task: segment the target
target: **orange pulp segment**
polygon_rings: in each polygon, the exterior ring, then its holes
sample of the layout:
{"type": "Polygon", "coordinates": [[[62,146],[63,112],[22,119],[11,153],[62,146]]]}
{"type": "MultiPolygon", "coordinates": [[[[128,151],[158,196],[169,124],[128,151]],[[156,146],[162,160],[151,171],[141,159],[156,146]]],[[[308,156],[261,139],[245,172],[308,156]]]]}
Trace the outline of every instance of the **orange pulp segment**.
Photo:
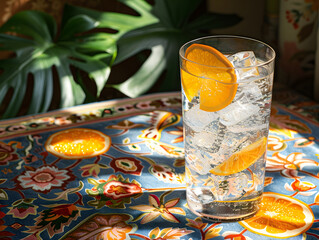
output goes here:
{"type": "Polygon", "coordinates": [[[263,137],[239,151],[234,153],[232,156],[225,161],[214,168],[210,170],[210,172],[216,175],[222,175],[224,176],[229,175],[240,172],[246,169],[258,160],[265,152],[267,143],[267,137],[263,137]]]}
{"type": "Polygon", "coordinates": [[[181,69],[181,76],[183,89],[189,101],[199,94],[200,100],[200,109],[211,112],[221,110],[230,104],[234,98],[237,90],[236,77],[233,67],[229,60],[220,52],[216,48],[201,44],[193,44],[185,51],[185,58],[189,60],[182,60],[186,70],[181,69]]]}
{"type": "Polygon", "coordinates": [[[65,130],[52,134],[47,140],[45,144],[46,150],[56,156],[60,157],[64,159],[78,159],[89,158],[105,153],[110,147],[111,141],[110,137],[106,135],[99,131],[90,129],[80,128],[74,128],[65,130]]]}
{"type": "Polygon", "coordinates": [[[312,225],[314,221],[314,216],[312,211],[309,206],[305,203],[292,197],[277,193],[269,192],[265,192],[260,205],[260,209],[255,216],[249,219],[240,222],[241,225],[250,231],[259,234],[270,237],[281,238],[288,238],[296,236],[308,230],[312,225]]]}

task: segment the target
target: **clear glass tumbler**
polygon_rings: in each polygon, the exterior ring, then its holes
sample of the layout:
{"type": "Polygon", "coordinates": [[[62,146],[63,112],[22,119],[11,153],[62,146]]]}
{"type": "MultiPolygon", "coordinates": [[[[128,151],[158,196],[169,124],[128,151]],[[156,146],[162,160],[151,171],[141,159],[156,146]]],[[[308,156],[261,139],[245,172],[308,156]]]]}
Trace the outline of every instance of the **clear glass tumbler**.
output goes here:
{"type": "Polygon", "coordinates": [[[269,128],[273,80],[275,52],[271,47],[259,41],[249,38],[233,36],[213,36],[193,40],[183,45],[180,50],[180,65],[182,89],[183,107],[184,142],[186,163],[185,170],[186,174],[187,200],[189,208],[199,216],[216,221],[239,221],[253,216],[257,211],[262,196],[264,183],[267,140],[269,128]]]}

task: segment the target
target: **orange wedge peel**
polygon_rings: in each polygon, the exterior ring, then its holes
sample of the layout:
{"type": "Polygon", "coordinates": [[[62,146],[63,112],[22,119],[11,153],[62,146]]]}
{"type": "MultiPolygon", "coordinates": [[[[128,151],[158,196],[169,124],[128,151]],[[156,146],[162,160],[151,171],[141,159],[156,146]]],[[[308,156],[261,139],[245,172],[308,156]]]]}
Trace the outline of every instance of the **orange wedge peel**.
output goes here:
{"type": "Polygon", "coordinates": [[[261,156],[265,153],[267,144],[267,139],[266,137],[262,137],[255,142],[245,147],[241,150],[237,152],[236,152],[232,155],[225,161],[218,165],[214,168],[209,171],[213,174],[216,175],[224,176],[234,174],[242,171],[246,169],[256,162],[261,156]]]}
{"type": "Polygon", "coordinates": [[[237,89],[237,84],[236,82],[237,78],[233,67],[231,63],[221,52],[214,48],[203,44],[193,44],[186,49],[185,56],[187,60],[183,59],[184,68],[181,69],[181,76],[183,89],[189,101],[191,101],[194,97],[199,95],[200,101],[200,109],[211,112],[218,111],[228,106],[235,97],[237,89]]]}

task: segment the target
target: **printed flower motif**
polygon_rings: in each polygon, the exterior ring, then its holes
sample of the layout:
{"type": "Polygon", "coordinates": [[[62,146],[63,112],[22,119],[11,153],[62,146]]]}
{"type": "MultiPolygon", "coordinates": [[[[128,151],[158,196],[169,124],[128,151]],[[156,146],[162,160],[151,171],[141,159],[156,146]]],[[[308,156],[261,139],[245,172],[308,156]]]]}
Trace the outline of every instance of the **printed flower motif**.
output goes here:
{"type": "Polygon", "coordinates": [[[161,140],[162,132],[164,129],[176,124],[180,121],[181,118],[180,115],[172,113],[173,112],[159,111],[153,111],[152,115],[150,120],[151,126],[143,130],[142,129],[142,134],[137,137],[144,139],[157,141],[161,140]]]}
{"type": "Polygon", "coordinates": [[[143,168],[143,166],[139,160],[129,157],[125,158],[120,158],[114,159],[110,162],[110,166],[116,171],[114,172],[120,172],[118,171],[128,174],[137,175],[141,175],[141,172],[143,168]]]}
{"type": "Polygon", "coordinates": [[[60,170],[53,166],[44,166],[33,170],[28,170],[24,172],[24,173],[17,177],[17,179],[22,187],[26,189],[27,188],[31,188],[35,191],[39,191],[46,192],[54,188],[60,188],[66,185],[67,184],[67,180],[71,180],[71,177],[67,174],[71,174],[66,170],[60,170]]]}
{"type": "Polygon", "coordinates": [[[198,217],[194,220],[186,218],[187,222],[189,223],[185,224],[195,229],[199,229],[202,237],[202,240],[206,239],[210,239],[219,236],[219,234],[223,227],[217,227],[217,228],[215,227],[221,223],[216,223],[209,225],[207,223],[203,223],[200,217],[198,217]]]}
{"type": "MultiPolygon", "coordinates": [[[[286,149],[287,148],[287,144],[284,139],[281,138],[277,136],[269,135],[268,138],[268,142],[267,149],[271,151],[282,151],[286,149]]],[[[310,146],[314,144],[315,137],[311,137],[307,138],[292,138],[288,141],[295,140],[294,147],[297,148],[302,148],[310,146]]]]}
{"type": "Polygon", "coordinates": [[[71,121],[68,117],[56,117],[54,123],[55,121],[55,124],[60,126],[61,125],[67,125],[72,123],[72,119],[71,121]]]}
{"type": "Polygon", "coordinates": [[[183,141],[183,127],[181,126],[176,126],[174,127],[178,130],[172,131],[167,131],[167,133],[174,135],[180,136],[175,139],[170,142],[173,143],[178,143],[183,141]]]}
{"type": "Polygon", "coordinates": [[[184,157],[184,148],[179,147],[167,144],[163,142],[156,141],[150,140],[145,140],[145,145],[153,151],[161,155],[163,155],[172,158],[172,157],[175,158],[184,157]]]}
{"type": "Polygon", "coordinates": [[[97,237],[97,239],[121,240],[129,239],[128,238],[128,234],[133,228],[132,226],[127,224],[126,221],[131,218],[128,215],[120,214],[119,214],[110,215],[106,222],[106,230],[100,233],[97,237]]]}
{"type": "Polygon", "coordinates": [[[36,206],[33,204],[31,203],[36,199],[32,199],[28,198],[30,199],[23,199],[16,201],[12,204],[14,206],[8,208],[10,209],[7,214],[9,215],[13,215],[13,217],[21,219],[23,219],[30,215],[36,215],[38,206],[36,206]]]}
{"type": "Polygon", "coordinates": [[[295,181],[289,185],[288,183],[285,183],[285,186],[284,186],[286,190],[296,192],[292,195],[291,195],[292,197],[298,194],[305,196],[310,196],[317,192],[315,191],[308,191],[316,188],[316,187],[317,186],[312,183],[304,181],[300,181],[299,179],[295,179],[295,181]]]}
{"type": "MultiPolygon", "coordinates": [[[[1,210],[2,208],[6,207],[6,205],[2,205],[0,204],[0,236],[8,236],[6,237],[14,236],[15,234],[5,230],[7,227],[7,225],[5,225],[5,221],[1,218],[3,218],[7,215],[2,211],[1,210]]],[[[7,238],[10,239],[12,238],[7,238]]]]}
{"type": "Polygon", "coordinates": [[[301,138],[296,141],[294,145],[295,148],[307,147],[312,145],[314,144],[314,140],[316,140],[312,137],[308,137],[310,138],[301,138]]]}
{"type": "MultiPolygon", "coordinates": [[[[8,200],[8,195],[5,190],[0,188],[0,200],[8,200]]],[[[0,185],[5,183],[6,181],[7,183],[7,179],[1,179],[0,177],[0,185]]]]}
{"type": "Polygon", "coordinates": [[[186,220],[189,222],[185,225],[192,227],[193,228],[199,229],[203,229],[209,224],[207,223],[203,223],[200,217],[198,217],[194,220],[186,218],[186,220]]]}
{"type": "Polygon", "coordinates": [[[64,227],[69,225],[73,221],[77,219],[80,215],[80,210],[86,210],[73,204],[52,204],[44,206],[49,208],[44,210],[43,210],[37,218],[35,219],[36,223],[32,226],[28,226],[29,230],[25,231],[28,233],[32,233],[32,234],[41,232],[46,230],[51,238],[56,234],[64,232],[64,227]]]}
{"type": "MultiPolygon", "coordinates": [[[[48,117],[41,119],[41,125],[46,124],[46,126],[50,126],[55,125],[59,126],[71,124],[76,122],[80,122],[82,119],[82,117],[85,118],[84,116],[80,116],[75,114],[72,114],[72,115],[56,117],[57,118],[49,117],[48,117]]],[[[91,117],[93,116],[88,116],[91,117]]]]}
{"type": "Polygon", "coordinates": [[[243,232],[247,231],[246,230],[246,229],[244,230],[240,233],[232,231],[227,231],[222,234],[222,235],[224,238],[224,240],[252,240],[251,238],[243,235],[243,232]]]}
{"type": "Polygon", "coordinates": [[[160,216],[164,219],[171,222],[177,223],[181,222],[172,214],[180,214],[185,216],[186,215],[185,211],[181,208],[177,207],[175,207],[178,203],[180,199],[178,198],[172,199],[164,203],[164,200],[165,196],[171,193],[171,191],[162,194],[159,199],[156,195],[152,194],[149,195],[149,205],[139,205],[130,207],[131,209],[140,211],[145,212],[135,219],[134,221],[138,221],[138,220],[142,219],[140,223],[145,224],[154,220],[158,217],[160,216]]]}
{"type": "MultiPolygon", "coordinates": [[[[269,171],[280,171],[281,175],[285,177],[292,178],[299,178],[298,175],[298,171],[301,171],[303,167],[308,166],[318,166],[318,164],[316,161],[308,159],[303,159],[304,153],[300,153],[298,152],[292,153],[287,156],[285,156],[279,153],[280,152],[275,152],[272,157],[267,157],[266,166],[266,170],[269,171]]],[[[308,173],[304,171],[303,171],[303,173],[308,173]]]]}
{"type": "Polygon", "coordinates": [[[150,109],[150,104],[149,106],[150,101],[145,101],[147,102],[139,102],[135,104],[136,108],[141,109],[150,109]]]}
{"type": "Polygon", "coordinates": [[[39,124],[49,126],[54,125],[54,123],[55,119],[52,117],[47,117],[40,119],[41,120],[37,123],[39,124]]]}
{"type": "Polygon", "coordinates": [[[188,230],[184,228],[166,228],[162,230],[159,229],[159,227],[155,227],[157,228],[152,229],[149,234],[149,239],[155,240],[174,239],[180,239],[180,238],[193,232],[192,230],[188,230]]]}
{"type": "Polygon", "coordinates": [[[272,183],[273,177],[265,177],[264,184],[265,187],[273,183],[273,181],[272,183]]]}
{"type": "Polygon", "coordinates": [[[4,128],[0,128],[0,136],[5,134],[6,133],[6,129],[4,128]]]}
{"type": "Polygon", "coordinates": [[[137,124],[133,122],[126,119],[127,120],[124,120],[114,125],[110,125],[106,127],[109,129],[114,129],[123,130],[127,130],[139,127],[143,127],[145,125],[141,124],[137,124]]]}
{"type": "Polygon", "coordinates": [[[157,100],[151,101],[149,105],[152,107],[157,108],[166,107],[166,104],[163,100],[159,99],[157,100]]]}
{"type": "Polygon", "coordinates": [[[170,183],[174,182],[181,183],[185,182],[183,180],[184,178],[180,175],[176,174],[174,169],[169,166],[161,164],[154,164],[149,168],[149,172],[159,180],[165,182],[170,183]]]}
{"type": "Polygon", "coordinates": [[[38,160],[37,156],[34,155],[30,153],[25,156],[21,157],[27,165],[28,164],[29,164],[38,160]]]}
{"type": "Polygon", "coordinates": [[[269,135],[268,138],[268,142],[267,149],[271,151],[282,151],[287,148],[287,144],[285,143],[283,139],[277,136],[269,135]]]}
{"type": "Polygon", "coordinates": [[[14,161],[18,159],[19,159],[18,155],[16,154],[14,149],[12,148],[13,147],[2,142],[0,142],[0,166],[3,165],[8,165],[10,161],[14,161]]]}
{"type": "Polygon", "coordinates": [[[22,131],[26,129],[27,128],[23,125],[13,125],[11,126],[10,126],[6,129],[10,132],[22,131]]]}
{"type": "Polygon", "coordinates": [[[126,112],[124,113],[134,112],[136,111],[135,106],[131,104],[126,104],[128,105],[122,105],[118,107],[116,107],[116,110],[119,112],[126,112]]]}
{"type": "Polygon", "coordinates": [[[133,218],[127,214],[107,214],[97,213],[83,223],[79,226],[75,227],[73,231],[67,234],[64,239],[93,239],[122,240],[131,239],[127,234],[136,230],[135,224],[131,225],[127,223],[133,218]]]}
{"type": "Polygon", "coordinates": [[[82,172],[81,176],[84,177],[92,176],[97,177],[100,172],[101,168],[103,169],[107,169],[108,167],[106,165],[102,164],[89,164],[82,166],[80,169],[82,172]]]}
{"type": "MultiPolygon", "coordinates": [[[[271,111],[270,122],[270,129],[269,127],[270,132],[273,132],[282,135],[284,135],[290,138],[293,138],[295,133],[305,133],[310,134],[311,130],[307,125],[300,121],[299,120],[291,119],[289,115],[284,115],[278,114],[278,110],[276,108],[272,107],[271,111]]],[[[289,58],[287,61],[290,64],[289,58]]],[[[291,65],[290,65],[286,67],[291,67],[291,65]]],[[[289,69],[287,72],[291,72],[289,69]]]]}
{"type": "Polygon", "coordinates": [[[93,179],[88,179],[88,182],[95,186],[91,189],[87,189],[86,192],[90,196],[95,198],[95,200],[89,201],[88,204],[97,208],[102,208],[103,206],[107,206],[111,208],[125,208],[125,203],[131,203],[131,197],[138,198],[142,193],[142,189],[140,184],[135,180],[130,183],[128,179],[124,179],[121,175],[116,176],[112,175],[106,180],[99,180],[97,181],[93,179]]]}

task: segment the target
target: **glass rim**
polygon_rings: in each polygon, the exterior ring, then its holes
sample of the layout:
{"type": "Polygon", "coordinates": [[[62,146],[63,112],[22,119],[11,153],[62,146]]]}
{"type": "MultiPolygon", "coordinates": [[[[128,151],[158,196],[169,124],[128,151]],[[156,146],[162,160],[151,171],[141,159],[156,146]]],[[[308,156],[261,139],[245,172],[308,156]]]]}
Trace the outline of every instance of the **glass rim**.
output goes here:
{"type": "Polygon", "coordinates": [[[268,64],[274,61],[276,54],[275,50],[269,45],[259,40],[247,37],[240,36],[234,35],[210,35],[212,36],[207,36],[194,39],[185,43],[180,47],[179,52],[179,56],[184,60],[201,66],[213,68],[218,69],[228,69],[226,70],[235,69],[248,69],[254,67],[260,67],[268,64]],[[268,60],[261,63],[257,63],[257,64],[245,67],[220,67],[202,64],[199,63],[188,59],[182,53],[183,49],[187,46],[185,45],[190,45],[191,43],[195,43],[201,40],[210,39],[213,38],[223,38],[232,39],[230,38],[236,39],[234,38],[246,40],[254,42],[259,43],[271,50],[273,56],[268,60]]]}

